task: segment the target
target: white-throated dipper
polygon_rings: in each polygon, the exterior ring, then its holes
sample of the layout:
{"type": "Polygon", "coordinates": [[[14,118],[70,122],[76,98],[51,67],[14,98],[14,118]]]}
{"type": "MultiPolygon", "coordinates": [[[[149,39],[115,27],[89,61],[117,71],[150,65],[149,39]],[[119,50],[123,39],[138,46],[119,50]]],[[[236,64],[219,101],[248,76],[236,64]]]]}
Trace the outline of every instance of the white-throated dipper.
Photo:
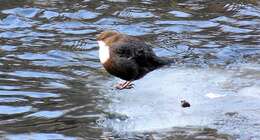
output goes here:
{"type": "Polygon", "coordinates": [[[141,78],[149,72],[164,65],[168,64],[174,61],[173,59],[164,58],[156,56],[152,49],[150,45],[147,44],[142,40],[137,37],[132,36],[124,34],[114,31],[105,31],[97,36],[97,40],[99,45],[99,55],[100,61],[108,73],[127,81],[123,83],[116,86],[117,89],[133,88],[131,82],[141,78]]]}

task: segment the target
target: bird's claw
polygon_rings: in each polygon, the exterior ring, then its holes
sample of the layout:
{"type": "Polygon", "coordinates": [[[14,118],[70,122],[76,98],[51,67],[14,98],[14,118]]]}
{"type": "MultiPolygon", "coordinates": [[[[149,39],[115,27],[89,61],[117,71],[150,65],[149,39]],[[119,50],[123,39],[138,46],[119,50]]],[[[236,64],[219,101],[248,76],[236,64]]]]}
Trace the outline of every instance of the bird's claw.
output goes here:
{"type": "Polygon", "coordinates": [[[115,88],[121,90],[125,89],[129,89],[134,88],[134,84],[128,81],[127,82],[121,83],[119,83],[119,84],[115,86],[115,88]]]}

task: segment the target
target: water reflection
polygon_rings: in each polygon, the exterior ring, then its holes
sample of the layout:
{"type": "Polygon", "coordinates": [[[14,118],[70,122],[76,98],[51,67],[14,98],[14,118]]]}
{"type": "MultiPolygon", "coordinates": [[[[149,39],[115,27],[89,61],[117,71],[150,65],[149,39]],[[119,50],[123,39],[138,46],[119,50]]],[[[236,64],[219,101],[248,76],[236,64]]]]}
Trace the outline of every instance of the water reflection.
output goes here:
{"type": "Polygon", "coordinates": [[[128,139],[234,139],[260,139],[259,124],[259,87],[260,51],[259,47],[260,40],[259,36],[260,16],[259,1],[255,0],[201,1],[188,0],[170,1],[157,1],[143,0],[139,1],[117,0],[100,1],[96,0],[79,0],[75,1],[59,0],[45,1],[37,0],[35,1],[2,1],[0,7],[0,122],[1,136],[5,139],[128,139]],[[152,45],[157,54],[161,56],[175,57],[182,60],[182,64],[178,64],[155,71],[139,81],[135,82],[135,89],[126,91],[116,91],[111,87],[118,81],[103,70],[99,62],[95,37],[99,32],[106,29],[112,29],[128,34],[142,37],[152,45]],[[179,101],[183,97],[193,105],[190,109],[180,108],[179,101]]]}
{"type": "Polygon", "coordinates": [[[45,133],[32,133],[28,134],[16,134],[12,135],[12,134],[5,135],[5,137],[9,140],[16,140],[25,139],[46,140],[62,139],[65,140],[76,140],[80,138],[78,138],[68,137],[61,134],[49,133],[51,134],[45,133]]]}
{"type": "Polygon", "coordinates": [[[0,114],[10,115],[14,114],[18,114],[28,112],[33,108],[30,106],[15,106],[17,107],[13,106],[15,107],[9,106],[0,106],[0,114]]]}

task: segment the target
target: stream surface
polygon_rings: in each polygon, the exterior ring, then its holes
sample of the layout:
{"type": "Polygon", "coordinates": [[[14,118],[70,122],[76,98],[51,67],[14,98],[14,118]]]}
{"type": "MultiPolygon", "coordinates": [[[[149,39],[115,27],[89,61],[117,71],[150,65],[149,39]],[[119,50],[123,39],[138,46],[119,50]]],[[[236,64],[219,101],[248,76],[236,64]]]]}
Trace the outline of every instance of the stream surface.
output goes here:
{"type": "Polygon", "coordinates": [[[106,0],[102,1],[94,0],[1,0],[0,5],[0,139],[15,140],[31,139],[36,140],[62,139],[67,140],[117,139],[150,140],[233,140],[260,140],[260,2],[256,0],[144,0],[106,0]],[[165,57],[174,57],[182,62],[163,67],[148,74],[143,78],[134,82],[134,88],[129,90],[115,90],[113,86],[120,80],[108,74],[102,67],[98,58],[98,48],[95,36],[106,29],[111,29],[142,38],[151,44],[157,55],[165,57]],[[182,108],[180,102],[183,98],[192,104],[190,108],[182,108]]]}

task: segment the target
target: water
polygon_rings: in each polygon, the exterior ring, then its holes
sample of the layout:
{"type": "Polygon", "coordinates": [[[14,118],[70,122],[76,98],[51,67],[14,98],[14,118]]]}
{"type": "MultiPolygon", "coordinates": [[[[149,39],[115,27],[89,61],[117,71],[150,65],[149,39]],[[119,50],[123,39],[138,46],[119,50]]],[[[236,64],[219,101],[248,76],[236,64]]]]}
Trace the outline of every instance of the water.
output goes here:
{"type": "Polygon", "coordinates": [[[179,139],[183,140],[194,139],[243,139],[260,140],[260,47],[260,2],[255,0],[204,1],[200,0],[158,1],[143,0],[139,1],[118,0],[98,1],[94,0],[60,1],[43,1],[39,0],[31,1],[3,1],[0,5],[0,139],[16,140],[21,139],[122,139],[179,139]],[[134,82],[136,87],[130,90],[118,91],[112,87],[120,80],[105,72],[98,60],[98,48],[94,37],[104,29],[114,29],[124,33],[141,37],[151,44],[155,52],[161,56],[175,57],[184,61],[183,63],[167,66],[150,73],[142,79],[134,82]],[[181,108],[180,102],[183,98],[191,103],[191,108],[181,108]]]}

